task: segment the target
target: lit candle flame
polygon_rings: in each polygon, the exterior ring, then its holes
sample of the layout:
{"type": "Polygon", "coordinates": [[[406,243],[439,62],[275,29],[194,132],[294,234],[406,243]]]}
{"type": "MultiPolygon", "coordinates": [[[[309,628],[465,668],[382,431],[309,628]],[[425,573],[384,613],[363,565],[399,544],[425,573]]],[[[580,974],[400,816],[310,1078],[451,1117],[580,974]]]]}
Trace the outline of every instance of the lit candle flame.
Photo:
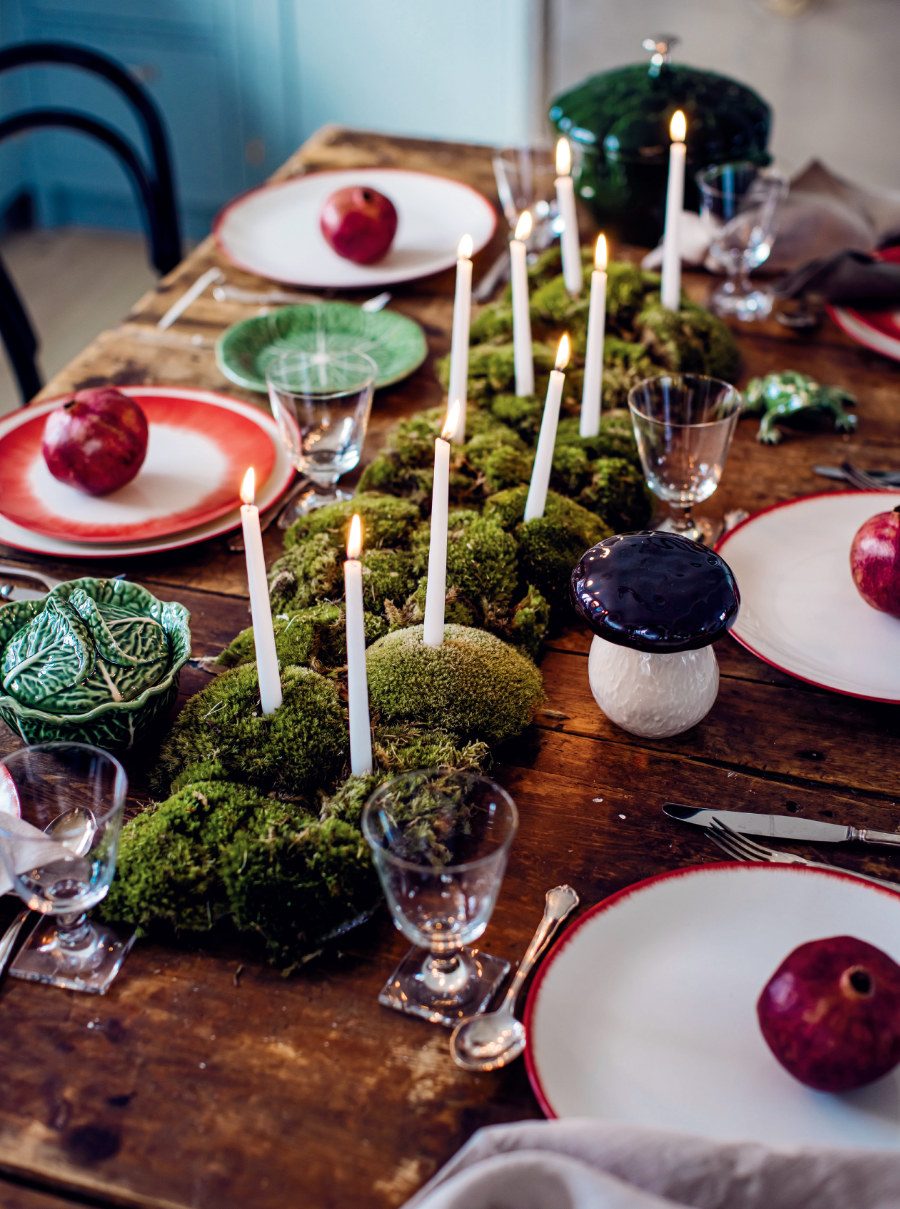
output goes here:
{"type": "Polygon", "coordinates": [[[457,255],[458,259],[468,259],[472,257],[473,251],[473,240],[470,234],[464,234],[459,241],[457,255]]]}
{"type": "Polygon", "coordinates": [[[361,518],[359,514],[354,514],[351,521],[346,548],[347,559],[358,559],[362,548],[362,531],[361,518]]]}
{"type": "Polygon", "coordinates": [[[255,489],[256,485],[255,476],[255,469],[251,466],[246,472],[242,481],[240,492],[240,497],[243,503],[247,505],[253,504],[255,499],[255,489]]]}
{"type": "Polygon", "coordinates": [[[561,337],[555,362],[555,370],[560,371],[565,369],[569,361],[570,355],[570,341],[568,333],[564,333],[561,337]]]}
{"type": "Polygon", "coordinates": [[[517,241],[526,242],[529,238],[532,232],[533,226],[533,221],[530,211],[526,209],[520,214],[515,228],[514,237],[517,241]]]}
{"type": "Polygon", "coordinates": [[[564,136],[557,141],[555,157],[556,171],[558,176],[565,176],[571,173],[572,156],[570,144],[564,136]]]}
{"type": "Polygon", "coordinates": [[[598,237],[596,244],[594,262],[596,269],[600,271],[606,271],[608,263],[608,254],[607,241],[605,235],[601,233],[598,237]]]}
{"type": "Polygon", "coordinates": [[[445,423],[441,432],[441,438],[448,441],[456,439],[460,413],[460,402],[458,398],[448,405],[448,411],[445,423]]]}
{"type": "Polygon", "coordinates": [[[670,137],[673,142],[684,142],[686,137],[687,124],[685,115],[683,111],[677,110],[673,115],[670,124],[670,137]]]}

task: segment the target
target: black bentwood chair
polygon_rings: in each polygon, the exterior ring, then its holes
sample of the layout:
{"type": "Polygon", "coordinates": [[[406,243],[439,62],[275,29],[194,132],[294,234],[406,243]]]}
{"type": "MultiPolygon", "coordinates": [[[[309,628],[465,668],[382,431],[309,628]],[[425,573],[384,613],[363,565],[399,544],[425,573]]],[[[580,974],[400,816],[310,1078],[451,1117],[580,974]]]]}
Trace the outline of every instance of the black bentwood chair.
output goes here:
{"type": "MultiPolygon", "coordinates": [[[[144,222],[150,261],[160,274],[168,273],[181,259],[181,239],[168,138],[160,110],[147,89],[119,63],[102,53],[73,44],[58,42],[28,42],[0,49],[0,72],[22,67],[55,64],[78,68],[104,79],[126,101],[138,121],[145,145],[146,161],[132,143],[106,122],[74,109],[36,107],[15,112],[0,121],[0,141],[31,129],[62,127],[96,138],[116,155],[130,177],[144,222]]],[[[42,387],[36,361],[38,342],[27,311],[4,266],[0,260],[0,332],[25,403],[42,387]]]]}

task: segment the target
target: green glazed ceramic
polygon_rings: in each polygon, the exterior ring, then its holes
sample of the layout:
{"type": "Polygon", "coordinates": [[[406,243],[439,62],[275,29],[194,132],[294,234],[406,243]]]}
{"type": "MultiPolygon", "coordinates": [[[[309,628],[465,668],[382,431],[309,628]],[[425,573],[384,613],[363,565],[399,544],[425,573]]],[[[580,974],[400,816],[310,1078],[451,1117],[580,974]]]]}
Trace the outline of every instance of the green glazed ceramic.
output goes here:
{"type": "Polygon", "coordinates": [[[59,585],[42,600],[14,602],[0,608],[0,717],[28,743],[55,740],[76,740],[113,751],[128,749],[164,717],[176,697],[180,670],[190,655],[189,613],[181,604],[161,602],[140,585],[121,580],[83,578],[59,585]]]}
{"type": "Polygon", "coordinates": [[[245,389],[266,392],[265,374],[267,365],[273,357],[285,351],[350,351],[367,353],[377,365],[376,389],[404,379],[421,365],[428,352],[422,328],[410,318],[389,311],[367,312],[353,304],[338,302],[323,303],[291,305],[237,323],[224,332],[217,343],[216,354],[219,367],[230,380],[245,389]]]}

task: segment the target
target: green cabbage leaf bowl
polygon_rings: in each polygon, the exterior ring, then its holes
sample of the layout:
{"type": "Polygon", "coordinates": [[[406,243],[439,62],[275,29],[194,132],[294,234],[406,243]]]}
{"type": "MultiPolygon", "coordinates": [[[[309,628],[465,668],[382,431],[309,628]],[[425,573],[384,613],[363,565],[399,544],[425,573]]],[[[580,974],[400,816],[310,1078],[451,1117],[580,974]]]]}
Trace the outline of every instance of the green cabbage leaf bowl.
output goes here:
{"type": "Polygon", "coordinates": [[[68,740],[91,744],[112,751],[128,750],[164,721],[176,698],[181,669],[191,655],[189,611],[177,602],[161,602],[142,586],[122,580],[83,578],[61,584],[41,600],[16,602],[0,607],[0,717],[28,743],[68,740]]]}

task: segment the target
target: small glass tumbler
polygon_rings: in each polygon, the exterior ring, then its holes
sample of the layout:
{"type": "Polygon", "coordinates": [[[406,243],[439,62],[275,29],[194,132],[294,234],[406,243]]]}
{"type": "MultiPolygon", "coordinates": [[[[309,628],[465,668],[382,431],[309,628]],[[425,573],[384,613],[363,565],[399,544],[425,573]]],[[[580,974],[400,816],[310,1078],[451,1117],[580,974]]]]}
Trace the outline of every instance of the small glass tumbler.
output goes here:
{"type": "Polygon", "coordinates": [[[769,258],[774,240],[778,210],[788,191],[788,183],[783,176],[748,162],[710,166],[698,173],[696,178],[701,197],[701,213],[712,234],[709,257],[723,268],[728,277],[712,293],[709,306],[717,314],[747,321],[765,318],[772,310],[774,294],[767,286],[752,286],[748,275],[769,258]]]}
{"type": "Polygon", "coordinates": [[[656,528],[700,541],[709,540],[711,529],[707,523],[694,521],[692,508],[712,496],[719,483],[742,404],[741,394],[733,385],[710,377],[688,374],[672,374],[646,379],[629,391],[629,408],[645,478],[653,493],[672,507],[672,514],[656,528]]]}
{"type": "Polygon", "coordinates": [[[338,478],[354,469],[359,463],[368,425],[377,371],[375,363],[367,354],[345,351],[331,351],[327,349],[314,353],[290,351],[275,356],[265,369],[271,407],[283,445],[297,470],[313,485],[293,503],[289,520],[326,504],[352,497],[337,488],[338,478]]]}
{"type": "Polygon", "coordinates": [[[134,940],[133,934],[122,940],[110,927],[88,921],[86,914],[106,896],[114,875],[127,788],[126,773],[117,759],[102,750],[84,744],[60,742],[35,745],[10,754],[0,766],[6,803],[12,803],[23,820],[48,835],[48,861],[24,869],[16,868],[15,848],[3,843],[2,814],[0,818],[0,854],[17,894],[31,909],[49,917],[38,926],[19,953],[9,972],[15,977],[79,991],[104,993],[115,977],[134,940]],[[68,851],[60,856],[59,845],[68,851]]]}
{"type": "Polygon", "coordinates": [[[483,1010],[509,970],[508,962],[470,947],[485,931],[494,907],[518,823],[517,809],[510,795],[496,783],[474,773],[429,769],[404,774],[382,785],[369,800],[363,813],[362,825],[395,925],[415,946],[403,959],[378,996],[381,1004],[450,1027],[460,1019],[483,1010]]]}

